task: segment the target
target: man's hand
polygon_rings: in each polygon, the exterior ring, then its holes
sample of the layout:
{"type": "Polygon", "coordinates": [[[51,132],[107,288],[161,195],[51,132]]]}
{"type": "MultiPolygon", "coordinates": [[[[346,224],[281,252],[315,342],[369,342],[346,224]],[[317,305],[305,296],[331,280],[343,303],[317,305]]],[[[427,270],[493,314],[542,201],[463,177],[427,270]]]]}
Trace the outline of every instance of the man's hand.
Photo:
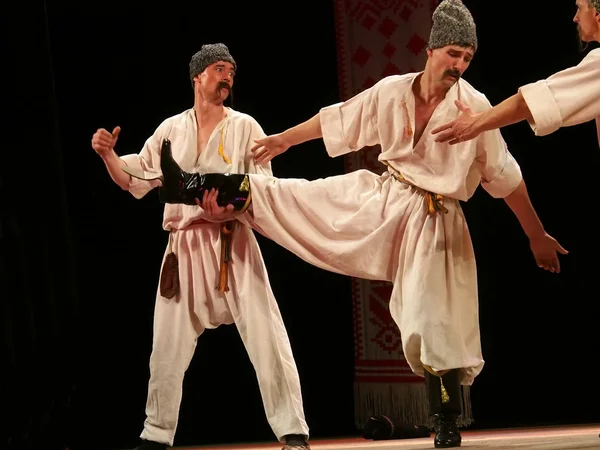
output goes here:
{"type": "Polygon", "coordinates": [[[442,133],[434,140],[437,142],[447,142],[451,145],[470,140],[478,136],[480,132],[476,130],[475,123],[476,120],[479,116],[479,114],[474,114],[470,108],[458,100],[456,100],[455,104],[462,113],[454,120],[434,129],[431,133],[434,134],[442,133]]]}
{"type": "Polygon", "coordinates": [[[558,257],[558,253],[565,255],[569,252],[563,248],[555,239],[546,233],[545,234],[530,239],[530,247],[533,253],[538,266],[553,273],[560,273],[560,265],[558,257]]]}
{"type": "Polygon", "coordinates": [[[203,195],[202,200],[196,199],[196,204],[204,209],[205,212],[217,221],[224,221],[232,219],[235,215],[234,207],[231,203],[225,207],[222,207],[217,204],[218,189],[213,188],[209,191],[205,191],[203,195]]]}
{"type": "Polygon", "coordinates": [[[107,130],[102,128],[97,130],[94,134],[91,141],[93,149],[95,150],[97,154],[103,157],[109,153],[113,150],[118,138],[121,129],[118,125],[113,131],[111,135],[107,130]]]}
{"type": "Polygon", "coordinates": [[[290,146],[282,136],[281,134],[275,134],[264,138],[255,140],[256,145],[251,148],[256,163],[260,164],[269,162],[276,156],[286,151],[290,146]]]}

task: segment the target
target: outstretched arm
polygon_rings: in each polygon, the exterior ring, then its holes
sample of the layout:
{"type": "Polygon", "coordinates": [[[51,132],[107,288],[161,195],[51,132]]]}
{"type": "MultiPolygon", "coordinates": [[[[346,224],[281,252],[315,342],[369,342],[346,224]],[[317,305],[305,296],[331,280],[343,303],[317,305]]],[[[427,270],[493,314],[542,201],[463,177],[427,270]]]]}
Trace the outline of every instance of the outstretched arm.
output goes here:
{"type": "Polygon", "coordinates": [[[281,133],[257,140],[255,146],[251,149],[257,162],[269,161],[274,157],[284,152],[290,147],[311,140],[322,138],[327,152],[332,158],[378,144],[380,138],[378,124],[380,114],[387,119],[388,115],[379,110],[379,98],[387,98],[394,93],[396,88],[394,79],[388,77],[382,80],[345,101],[336,103],[322,108],[310,119],[281,133]]]}
{"type": "Polygon", "coordinates": [[[256,144],[251,149],[257,164],[263,164],[269,162],[276,156],[286,151],[292,146],[300,144],[307,141],[317,139],[322,137],[322,133],[320,119],[320,113],[318,113],[312,118],[281,133],[268,136],[264,138],[255,140],[256,144]]]}
{"type": "Polygon", "coordinates": [[[545,232],[544,228],[530,200],[525,183],[521,181],[517,188],[509,195],[504,199],[517,218],[522,228],[528,237],[530,242],[530,247],[534,255],[537,265],[551,272],[560,273],[560,265],[558,257],[558,253],[564,254],[568,253],[555,239],[545,232]]]}
{"type": "Polygon", "coordinates": [[[522,94],[520,92],[510,97],[494,107],[483,112],[475,124],[475,129],[481,132],[500,128],[520,122],[524,120],[530,121],[533,119],[532,114],[522,94]]]}
{"type": "Polygon", "coordinates": [[[547,234],[530,200],[520,167],[515,159],[510,153],[499,130],[491,130],[484,133],[478,138],[476,163],[482,179],[481,185],[493,198],[503,198],[518,220],[523,230],[529,239],[531,248],[538,266],[553,272],[560,272],[560,267],[557,253],[568,253],[552,237],[547,234]]]}
{"type": "Polygon", "coordinates": [[[452,145],[460,142],[467,141],[476,137],[483,132],[504,127],[525,120],[532,121],[532,115],[522,94],[519,92],[496,106],[478,114],[473,113],[468,107],[458,100],[455,102],[461,113],[455,120],[447,123],[433,130],[431,134],[436,134],[440,133],[435,140],[438,142],[448,142],[452,145]]]}
{"type": "Polygon", "coordinates": [[[310,119],[283,132],[282,135],[283,139],[291,146],[300,144],[307,141],[322,138],[322,132],[319,112],[310,119]]]}
{"type": "Polygon", "coordinates": [[[600,84],[597,77],[600,72],[600,53],[597,49],[590,52],[578,65],[558,72],[547,78],[520,87],[517,93],[490,110],[480,114],[473,114],[460,108],[463,113],[455,120],[433,130],[433,134],[441,133],[436,140],[442,142],[450,141],[451,144],[471,139],[481,132],[506,126],[526,119],[536,136],[544,136],[553,133],[561,127],[571,126],[590,121],[600,116],[600,84]]]}

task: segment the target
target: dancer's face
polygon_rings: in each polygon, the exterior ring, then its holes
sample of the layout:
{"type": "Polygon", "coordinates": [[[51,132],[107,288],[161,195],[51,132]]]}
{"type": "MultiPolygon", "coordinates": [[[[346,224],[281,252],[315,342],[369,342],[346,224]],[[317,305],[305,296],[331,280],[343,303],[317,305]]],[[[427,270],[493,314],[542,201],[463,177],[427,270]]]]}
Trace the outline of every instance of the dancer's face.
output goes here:
{"type": "Polygon", "coordinates": [[[204,99],[211,102],[222,104],[230,94],[233,86],[235,74],[234,66],[230,62],[219,61],[210,65],[201,73],[194,78],[197,87],[200,91],[204,99]]]}
{"type": "Polygon", "coordinates": [[[600,16],[596,10],[591,4],[589,0],[576,0],[576,4],[577,10],[573,20],[577,24],[577,28],[580,39],[585,42],[589,42],[597,40],[600,35],[600,16]]]}
{"type": "Polygon", "coordinates": [[[471,47],[464,47],[456,45],[449,45],[444,47],[427,51],[429,59],[429,66],[434,79],[445,85],[446,89],[452,87],[462,76],[469,66],[474,54],[474,49],[471,47]]]}

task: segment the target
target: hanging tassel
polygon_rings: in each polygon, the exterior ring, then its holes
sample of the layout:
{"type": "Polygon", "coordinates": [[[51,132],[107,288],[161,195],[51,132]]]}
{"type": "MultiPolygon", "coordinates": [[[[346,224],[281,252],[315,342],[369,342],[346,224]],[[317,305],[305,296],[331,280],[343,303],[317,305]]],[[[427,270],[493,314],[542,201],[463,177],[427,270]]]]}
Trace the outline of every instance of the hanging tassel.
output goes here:
{"type": "Polygon", "coordinates": [[[220,143],[219,142],[218,152],[225,162],[229,164],[232,164],[230,159],[225,155],[224,150],[224,138],[225,126],[224,124],[221,130],[220,143]]]}
{"type": "Polygon", "coordinates": [[[439,377],[440,381],[441,389],[441,399],[443,404],[449,403],[450,399],[449,395],[446,390],[442,379],[443,375],[444,375],[450,371],[451,370],[445,370],[438,372],[434,370],[434,369],[427,365],[423,364],[423,366],[428,372],[437,377],[439,377]]]}
{"type": "Polygon", "coordinates": [[[242,192],[249,192],[250,189],[249,178],[247,174],[240,185],[239,190],[242,192]]]}
{"type": "Polygon", "coordinates": [[[231,259],[231,240],[233,231],[234,223],[233,221],[222,223],[220,236],[221,238],[221,250],[220,267],[219,282],[216,287],[220,292],[229,292],[228,281],[228,270],[231,259]]]}
{"type": "Polygon", "coordinates": [[[426,191],[425,195],[426,203],[427,210],[428,214],[434,214],[439,211],[443,211],[444,213],[448,213],[448,209],[443,206],[443,196],[439,194],[436,194],[426,191]]]}
{"type": "Polygon", "coordinates": [[[441,396],[442,402],[443,404],[448,403],[449,403],[450,399],[450,398],[444,386],[442,377],[440,375],[441,392],[441,396]]]}

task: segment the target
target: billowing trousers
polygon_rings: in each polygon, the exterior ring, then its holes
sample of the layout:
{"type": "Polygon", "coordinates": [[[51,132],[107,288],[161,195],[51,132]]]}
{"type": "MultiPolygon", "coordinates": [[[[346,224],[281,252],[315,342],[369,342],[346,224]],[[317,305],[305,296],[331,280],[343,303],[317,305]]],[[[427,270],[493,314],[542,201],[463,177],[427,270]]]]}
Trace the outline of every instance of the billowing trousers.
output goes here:
{"type": "Polygon", "coordinates": [[[235,227],[231,245],[232,260],[229,268],[228,293],[216,290],[219,274],[221,242],[219,224],[206,223],[171,232],[172,248],[179,261],[180,291],[173,299],[166,299],[157,293],[154,319],[153,340],[145,424],[140,438],[173,445],[182,395],[183,378],[195,351],[197,339],[205,329],[215,328],[220,325],[235,323],[256,373],[267,419],[278,440],[283,441],[286,434],[310,435],[304,416],[299,378],[286,330],[277,304],[271,289],[259,246],[251,229],[239,223],[235,227]]]}

